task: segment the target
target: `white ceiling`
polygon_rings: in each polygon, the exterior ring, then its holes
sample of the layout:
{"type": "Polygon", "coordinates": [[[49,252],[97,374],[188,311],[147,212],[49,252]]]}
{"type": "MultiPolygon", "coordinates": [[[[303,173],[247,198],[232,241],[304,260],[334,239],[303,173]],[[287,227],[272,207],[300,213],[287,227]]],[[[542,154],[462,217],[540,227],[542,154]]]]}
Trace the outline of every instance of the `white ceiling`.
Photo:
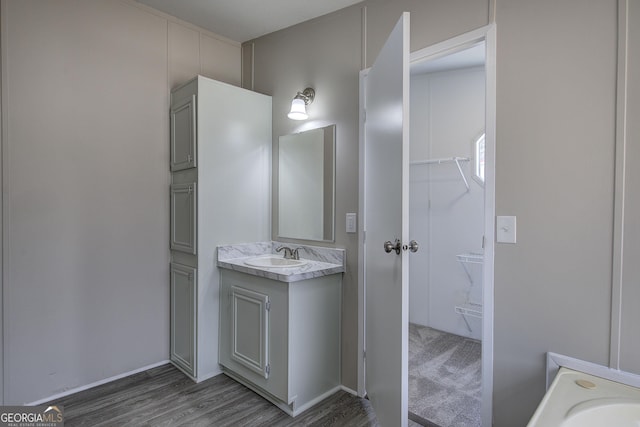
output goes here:
{"type": "Polygon", "coordinates": [[[264,35],[355,4],[363,0],[135,0],[137,1],[206,29],[212,32],[238,42],[243,42],[264,35]]]}
{"type": "Polygon", "coordinates": [[[479,66],[485,65],[485,42],[481,42],[469,48],[435,59],[418,61],[411,64],[411,74],[413,75],[430,73],[479,66]]]}

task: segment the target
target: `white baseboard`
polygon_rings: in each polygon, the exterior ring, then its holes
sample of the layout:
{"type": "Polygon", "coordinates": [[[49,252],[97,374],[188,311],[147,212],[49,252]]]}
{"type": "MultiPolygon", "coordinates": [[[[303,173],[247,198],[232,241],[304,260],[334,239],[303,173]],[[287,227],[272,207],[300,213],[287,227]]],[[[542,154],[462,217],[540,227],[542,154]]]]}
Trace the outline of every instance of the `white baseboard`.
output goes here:
{"type": "Polygon", "coordinates": [[[195,383],[199,383],[205,381],[218,375],[223,373],[221,369],[215,370],[204,375],[200,375],[197,377],[195,377],[188,372],[187,370],[182,367],[180,363],[176,363],[173,361],[169,361],[173,366],[179,370],[186,376],[191,379],[195,383]]]}
{"type": "Polygon", "coordinates": [[[222,374],[222,370],[218,369],[219,370],[213,371],[205,375],[200,376],[196,379],[193,380],[197,383],[200,383],[207,380],[219,375],[222,374]]]}
{"type": "Polygon", "coordinates": [[[170,360],[166,360],[149,365],[124,373],[111,377],[86,385],[67,390],[61,393],[56,394],[49,397],[25,404],[27,406],[33,406],[38,405],[58,399],[75,393],[93,388],[97,386],[101,385],[126,377],[151,369],[168,364],[170,360]]]}
{"type": "Polygon", "coordinates": [[[357,396],[358,396],[358,393],[355,391],[341,384],[340,389],[352,395],[357,396]]]}
{"type": "Polygon", "coordinates": [[[306,403],[298,407],[294,405],[294,409],[290,415],[294,417],[303,412],[330,396],[341,390],[341,386],[337,386],[334,388],[329,390],[306,403]]]}
{"type": "Polygon", "coordinates": [[[345,389],[345,391],[350,392],[350,390],[338,385],[317,396],[313,399],[301,405],[296,405],[296,400],[297,396],[293,396],[289,404],[272,395],[268,392],[255,385],[249,381],[234,373],[234,372],[223,367],[223,373],[234,380],[252,390],[279,408],[289,416],[294,417],[305,411],[328,397],[341,390],[345,389]]]}
{"type": "Polygon", "coordinates": [[[279,408],[289,416],[293,416],[293,411],[291,407],[287,404],[259,387],[256,386],[239,375],[235,374],[234,372],[223,367],[223,374],[224,374],[235,381],[243,385],[264,398],[279,408]]]}

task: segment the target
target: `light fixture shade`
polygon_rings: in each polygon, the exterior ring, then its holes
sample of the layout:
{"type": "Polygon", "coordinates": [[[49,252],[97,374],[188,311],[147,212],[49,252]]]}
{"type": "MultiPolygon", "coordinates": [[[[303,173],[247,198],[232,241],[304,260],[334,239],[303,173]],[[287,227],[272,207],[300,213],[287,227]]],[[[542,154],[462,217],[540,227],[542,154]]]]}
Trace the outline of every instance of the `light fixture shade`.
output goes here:
{"type": "Polygon", "coordinates": [[[292,100],[290,113],[288,113],[288,117],[293,120],[306,120],[308,117],[305,106],[305,101],[297,97],[292,100]]]}

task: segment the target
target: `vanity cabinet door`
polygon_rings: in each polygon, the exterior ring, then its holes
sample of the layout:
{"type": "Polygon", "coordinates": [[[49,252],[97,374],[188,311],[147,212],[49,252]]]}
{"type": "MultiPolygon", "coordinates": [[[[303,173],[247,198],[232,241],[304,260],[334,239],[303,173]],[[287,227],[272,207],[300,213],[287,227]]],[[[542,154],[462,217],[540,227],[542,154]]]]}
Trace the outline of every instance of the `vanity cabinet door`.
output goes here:
{"type": "Polygon", "coordinates": [[[256,386],[281,402],[290,402],[289,383],[287,284],[230,270],[223,269],[221,273],[220,302],[220,331],[219,362],[225,372],[256,386]]]}
{"type": "Polygon", "coordinates": [[[196,94],[179,101],[172,106],[170,113],[171,130],[170,131],[170,168],[171,172],[192,168],[197,166],[196,157],[196,124],[197,119],[196,110],[196,94]]]}
{"type": "Polygon", "coordinates": [[[196,183],[192,182],[185,184],[175,184],[170,186],[170,206],[171,210],[170,229],[170,249],[176,250],[192,254],[196,254],[196,235],[197,231],[196,214],[197,210],[196,183]]]}
{"type": "Polygon", "coordinates": [[[270,305],[269,296],[264,294],[236,286],[232,286],[230,295],[231,299],[231,359],[268,380],[270,374],[269,355],[269,315],[270,305]]]}
{"type": "Polygon", "coordinates": [[[170,287],[171,291],[170,300],[170,357],[171,361],[191,376],[196,377],[196,297],[196,269],[178,264],[172,263],[170,267],[170,287]]]}

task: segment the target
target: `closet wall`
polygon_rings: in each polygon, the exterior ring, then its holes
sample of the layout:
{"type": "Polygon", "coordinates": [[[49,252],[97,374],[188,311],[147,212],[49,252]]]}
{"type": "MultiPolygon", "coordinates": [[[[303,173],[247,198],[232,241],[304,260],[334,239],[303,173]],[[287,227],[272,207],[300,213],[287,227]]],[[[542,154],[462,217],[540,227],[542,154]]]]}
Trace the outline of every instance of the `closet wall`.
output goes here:
{"type": "Polygon", "coordinates": [[[429,164],[415,164],[425,160],[458,157],[471,157],[472,140],[484,131],[485,74],[483,67],[477,67],[411,76],[411,112],[410,231],[410,235],[421,244],[420,251],[412,256],[410,263],[410,322],[416,323],[459,335],[481,339],[481,321],[480,317],[466,316],[470,329],[466,324],[462,316],[454,311],[454,307],[463,305],[468,299],[481,302],[481,264],[466,264],[469,277],[456,256],[463,253],[482,251],[484,196],[484,188],[471,178],[471,162],[460,162],[470,189],[467,189],[455,163],[429,164]]]}

